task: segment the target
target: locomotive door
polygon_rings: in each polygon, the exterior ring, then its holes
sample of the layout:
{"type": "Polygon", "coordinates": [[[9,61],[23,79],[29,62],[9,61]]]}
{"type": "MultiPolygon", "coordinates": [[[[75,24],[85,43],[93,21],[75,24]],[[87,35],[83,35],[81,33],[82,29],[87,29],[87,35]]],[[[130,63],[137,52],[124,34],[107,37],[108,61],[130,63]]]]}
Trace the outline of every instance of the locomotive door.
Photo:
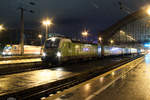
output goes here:
{"type": "Polygon", "coordinates": [[[69,49],[68,46],[69,45],[68,41],[63,41],[62,43],[62,47],[61,51],[63,55],[63,60],[65,61],[69,59],[68,50],[69,49]]]}
{"type": "Polygon", "coordinates": [[[70,53],[71,49],[71,45],[70,42],[67,41],[66,44],[66,51],[65,49],[66,53],[65,51],[67,59],[70,59],[71,55],[71,51],[70,53]]]}

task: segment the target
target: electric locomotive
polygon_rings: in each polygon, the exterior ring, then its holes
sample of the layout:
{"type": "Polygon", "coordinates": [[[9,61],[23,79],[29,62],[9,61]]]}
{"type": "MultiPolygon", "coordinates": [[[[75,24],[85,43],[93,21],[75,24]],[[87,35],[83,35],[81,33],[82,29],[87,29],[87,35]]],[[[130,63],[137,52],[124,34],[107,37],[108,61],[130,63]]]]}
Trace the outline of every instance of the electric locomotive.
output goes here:
{"type": "Polygon", "coordinates": [[[45,62],[51,62],[53,64],[59,64],[65,61],[66,61],[74,59],[81,59],[79,58],[84,59],[89,58],[96,57],[100,56],[101,52],[101,48],[96,44],[80,43],[82,42],[77,41],[73,41],[68,38],[60,37],[52,37],[50,38],[45,41],[42,55],[42,61],[45,62]]]}

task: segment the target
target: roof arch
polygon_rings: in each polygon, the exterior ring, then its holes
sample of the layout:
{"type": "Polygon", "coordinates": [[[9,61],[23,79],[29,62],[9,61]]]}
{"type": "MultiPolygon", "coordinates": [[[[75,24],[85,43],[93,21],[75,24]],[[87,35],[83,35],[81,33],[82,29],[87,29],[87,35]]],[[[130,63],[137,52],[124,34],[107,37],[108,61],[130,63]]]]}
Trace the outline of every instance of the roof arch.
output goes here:
{"type": "Polygon", "coordinates": [[[140,9],[131,14],[128,15],[114,24],[103,31],[104,32],[99,33],[99,37],[100,36],[105,40],[109,40],[119,29],[120,31],[120,28],[128,24],[137,20],[148,16],[147,12],[146,14],[147,8],[142,8],[144,9],[140,9]]]}

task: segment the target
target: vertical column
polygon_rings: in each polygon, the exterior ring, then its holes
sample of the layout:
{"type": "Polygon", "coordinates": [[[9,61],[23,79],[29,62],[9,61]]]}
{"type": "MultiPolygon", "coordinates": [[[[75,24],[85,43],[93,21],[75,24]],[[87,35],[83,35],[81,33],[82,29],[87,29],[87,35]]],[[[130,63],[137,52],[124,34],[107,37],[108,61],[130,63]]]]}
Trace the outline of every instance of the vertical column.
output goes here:
{"type": "Polygon", "coordinates": [[[24,53],[24,10],[25,9],[21,8],[21,36],[20,40],[21,50],[21,55],[25,54],[24,53]]]}

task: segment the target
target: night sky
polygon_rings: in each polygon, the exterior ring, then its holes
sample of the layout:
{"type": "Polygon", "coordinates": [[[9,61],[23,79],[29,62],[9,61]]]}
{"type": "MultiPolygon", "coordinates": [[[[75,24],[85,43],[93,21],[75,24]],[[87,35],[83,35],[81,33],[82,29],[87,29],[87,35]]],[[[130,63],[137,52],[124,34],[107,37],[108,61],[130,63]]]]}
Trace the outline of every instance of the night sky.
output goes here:
{"type": "Polygon", "coordinates": [[[9,28],[17,28],[19,27],[20,15],[18,8],[22,6],[27,9],[31,9],[35,11],[34,15],[28,12],[25,12],[25,28],[41,28],[41,23],[42,19],[48,17],[53,19],[53,21],[54,25],[50,28],[51,32],[62,33],[81,33],[85,28],[88,29],[89,33],[92,34],[96,34],[101,31],[105,29],[114,23],[128,14],[127,12],[120,10],[120,5],[119,7],[118,1],[124,2],[122,3],[133,12],[143,6],[148,4],[148,0],[0,0],[0,24],[3,24],[9,28]],[[28,4],[30,1],[35,2],[36,5],[33,6],[28,4]]]}

